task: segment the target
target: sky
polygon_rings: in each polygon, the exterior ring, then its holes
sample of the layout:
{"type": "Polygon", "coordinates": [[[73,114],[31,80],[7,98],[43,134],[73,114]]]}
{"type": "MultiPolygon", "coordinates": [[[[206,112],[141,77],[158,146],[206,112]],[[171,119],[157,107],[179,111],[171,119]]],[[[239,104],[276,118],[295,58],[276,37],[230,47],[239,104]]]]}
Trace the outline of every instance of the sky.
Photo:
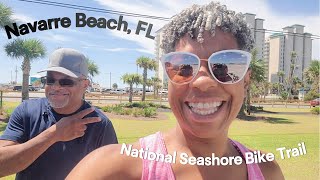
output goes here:
{"type": "MultiPolygon", "coordinates": [[[[155,36],[157,30],[158,30],[169,21],[148,18],[134,17],[124,15],[122,19],[128,23],[128,27],[133,31],[129,34],[126,32],[105,28],[91,27],[76,27],[76,13],[84,13],[88,17],[111,19],[119,20],[119,15],[66,8],[28,2],[21,0],[0,0],[0,1],[13,9],[14,13],[13,18],[20,23],[32,23],[36,21],[67,17],[71,20],[71,26],[67,28],[63,28],[60,24],[58,29],[53,29],[28,33],[19,37],[25,39],[35,38],[41,40],[46,48],[47,55],[43,58],[34,60],[31,65],[31,75],[35,75],[39,71],[45,68],[48,64],[48,57],[54,50],[61,47],[78,49],[98,65],[100,73],[92,79],[103,87],[109,88],[113,83],[117,83],[120,88],[127,87],[123,83],[120,78],[124,73],[138,73],[142,74],[142,69],[137,68],[135,62],[138,57],[143,56],[154,58],[155,42],[150,38],[146,37],[146,31],[140,31],[139,35],[134,34],[140,20],[153,25],[150,32],[150,36],[155,36]]],[[[319,0],[220,0],[221,3],[227,5],[228,9],[234,10],[237,12],[256,14],[256,18],[260,18],[264,19],[264,28],[268,30],[282,31],[282,28],[288,26],[295,24],[300,24],[305,26],[304,31],[320,37],[320,33],[317,27],[320,27],[319,6],[319,0]]],[[[57,2],[117,11],[169,18],[178,13],[185,8],[195,4],[207,4],[210,0],[157,0],[153,1],[141,0],[123,0],[120,2],[117,0],[88,0],[84,1],[76,0],[57,0],[57,2]]],[[[0,30],[0,83],[8,83],[12,80],[15,80],[15,69],[18,68],[17,79],[18,83],[22,81],[22,74],[20,67],[23,59],[12,59],[5,54],[3,47],[13,39],[9,40],[4,30],[0,30]]],[[[320,43],[318,38],[313,40],[312,59],[320,59],[320,43]]],[[[153,77],[156,72],[148,71],[148,77],[153,77]]],[[[272,34],[265,34],[268,36],[272,34]]]]}

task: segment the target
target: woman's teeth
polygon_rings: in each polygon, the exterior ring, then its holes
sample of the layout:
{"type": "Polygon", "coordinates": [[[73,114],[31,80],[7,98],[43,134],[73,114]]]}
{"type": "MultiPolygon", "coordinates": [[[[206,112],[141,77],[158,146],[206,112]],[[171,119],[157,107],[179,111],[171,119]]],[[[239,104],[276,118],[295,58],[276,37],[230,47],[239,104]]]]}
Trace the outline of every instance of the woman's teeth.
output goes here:
{"type": "Polygon", "coordinates": [[[217,111],[222,103],[221,101],[217,102],[201,103],[190,103],[188,104],[191,109],[191,111],[197,114],[204,115],[212,114],[217,111]]]}

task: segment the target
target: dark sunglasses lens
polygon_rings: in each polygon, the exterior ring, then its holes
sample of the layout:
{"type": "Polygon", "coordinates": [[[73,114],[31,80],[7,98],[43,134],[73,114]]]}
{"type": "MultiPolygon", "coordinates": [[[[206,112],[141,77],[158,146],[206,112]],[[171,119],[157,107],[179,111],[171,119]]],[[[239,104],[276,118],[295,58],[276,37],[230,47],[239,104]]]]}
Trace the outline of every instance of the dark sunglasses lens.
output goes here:
{"type": "Polygon", "coordinates": [[[55,79],[54,79],[50,77],[48,77],[44,78],[44,80],[45,84],[49,85],[53,85],[55,83],[55,79]]]}
{"type": "Polygon", "coordinates": [[[70,79],[60,79],[59,82],[61,86],[73,86],[74,85],[74,81],[70,79]]]}
{"type": "Polygon", "coordinates": [[[163,59],[164,63],[164,67],[168,76],[172,82],[179,84],[187,83],[191,81],[197,72],[196,72],[198,69],[199,63],[198,59],[194,56],[187,54],[178,53],[176,54],[173,53],[168,55],[163,59]]]}
{"type": "MultiPolygon", "coordinates": [[[[56,80],[59,82],[60,86],[70,86],[68,87],[74,86],[75,82],[73,80],[69,79],[59,79],[61,80],[56,80]]],[[[55,79],[50,77],[47,77],[42,79],[42,83],[46,84],[47,85],[53,85],[56,81],[55,79]]]]}
{"type": "Polygon", "coordinates": [[[223,83],[229,84],[238,82],[239,81],[243,78],[245,73],[246,73],[250,57],[243,53],[239,52],[224,52],[211,56],[209,60],[210,64],[211,71],[217,80],[223,83]]]}

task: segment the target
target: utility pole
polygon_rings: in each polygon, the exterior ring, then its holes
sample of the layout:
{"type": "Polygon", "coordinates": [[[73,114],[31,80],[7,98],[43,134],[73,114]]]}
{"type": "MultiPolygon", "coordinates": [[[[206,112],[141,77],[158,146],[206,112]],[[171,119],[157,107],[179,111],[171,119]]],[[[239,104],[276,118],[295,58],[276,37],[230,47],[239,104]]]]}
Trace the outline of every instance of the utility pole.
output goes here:
{"type": "Polygon", "coordinates": [[[15,77],[15,83],[13,84],[17,84],[17,74],[18,70],[17,69],[17,65],[16,67],[15,74],[16,72],[15,77]]]}
{"type": "Polygon", "coordinates": [[[111,71],[110,74],[110,89],[112,89],[111,84],[111,71]]]}

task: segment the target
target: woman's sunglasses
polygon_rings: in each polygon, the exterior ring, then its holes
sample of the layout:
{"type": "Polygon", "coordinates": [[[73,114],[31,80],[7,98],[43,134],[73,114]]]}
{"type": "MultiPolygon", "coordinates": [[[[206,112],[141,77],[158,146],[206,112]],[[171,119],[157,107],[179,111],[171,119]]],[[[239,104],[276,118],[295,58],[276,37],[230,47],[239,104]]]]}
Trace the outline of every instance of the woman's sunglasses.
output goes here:
{"type": "MultiPolygon", "coordinates": [[[[52,77],[48,76],[46,77],[42,77],[41,80],[42,83],[50,86],[55,84],[56,80],[58,82],[61,87],[72,87],[76,85],[77,84],[76,80],[69,79],[67,78],[59,79],[57,80],[52,77]]],[[[85,80],[83,79],[79,79],[78,81],[85,80]]]]}
{"type": "MultiPolygon", "coordinates": [[[[249,67],[251,59],[251,54],[247,52],[239,50],[224,50],[213,53],[208,59],[208,67],[211,74],[213,78],[222,84],[234,84],[240,81],[245,75],[249,67]]],[[[170,81],[176,84],[180,85],[190,83],[194,79],[198,72],[200,68],[200,58],[196,55],[191,53],[185,52],[173,52],[165,55],[161,58],[162,64],[170,81]]]]}

